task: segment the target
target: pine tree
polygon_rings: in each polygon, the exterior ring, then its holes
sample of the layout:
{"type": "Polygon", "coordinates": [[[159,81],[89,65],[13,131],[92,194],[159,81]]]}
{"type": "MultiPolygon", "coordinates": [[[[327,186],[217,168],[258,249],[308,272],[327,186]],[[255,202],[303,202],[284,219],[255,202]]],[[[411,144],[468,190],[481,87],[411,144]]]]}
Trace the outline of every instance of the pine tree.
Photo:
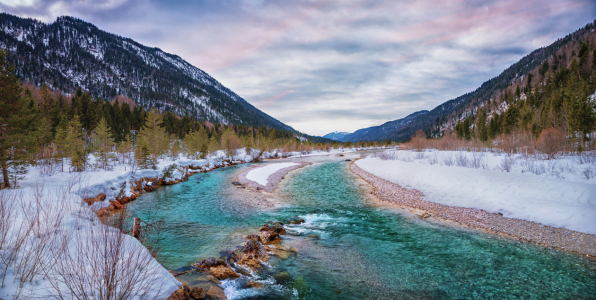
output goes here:
{"type": "Polygon", "coordinates": [[[219,147],[219,142],[216,134],[214,133],[213,133],[209,140],[208,146],[208,150],[210,153],[214,153],[219,147]]]}
{"type": "Polygon", "coordinates": [[[486,121],[487,117],[486,113],[484,109],[479,110],[478,127],[478,131],[479,139],[484,142],[488,140],[488,129],[486,125],[486,121]]]}
{"type": "Polygon", "coordinates": [[[150,152],[154,160],[157,160],[164,150],[164,141],[167,142],[167,137],[165,131],[161,126],[163,122],[163,118],[154,108],[147,114],[147,119],[143,128],[139,131],[139,136],[143,136],[147,141],[150,152]]]}
{"type": "Polygon", "coordinates": [[[151,157],[151,154],[149,144],[145,135],[139,135],[137,141],[135,148],[135,159],[139,167],[142,169],[156,168],[156,160],[151,157]]]}
{"type": "Polygon", "coordinates": [[[77,172],[84,171],[87,157],[83,137],[83,131],[81,123],[78,116],[76,114],[70,122],[68,133],[66,140],[67,150],[69,158],[70,156],[72,170],[77,172]]]}
{"type": "Polygon", "coordinates": [[[24,161],[30,160],[33,154],[32,148],[36,143],[35,136],[30,133],[32,124],[27,124],[33,116],[27,115],[30,109],[30,103],[24,103],[20,97],[21,89],[17,79],[14,74],[14,67],[10,66],[7,60],[8,52],[4,49],[0,49],[0,166],[2,170],[3,182],[3,187],[11,187],[10,183],[9,168],[24,161]]]}
{"type": "Polygon", "coordinates": [[[56,151],[55,155],[55,159],[60,160],[62,168],[62,173],[64,170],[64,157],[68,156],[68,150],[67,139],[69,127],[69,123],[65,115],[62,115],[59,123],[56,129],[56,132],[54,140],[54,144],[56,151]]]}
{"type": "Polygon", "coordinates": [[[109,154],[114,143],[114,141],[110,130],[104,118],[101,118],[99,122],[94,131],[93,138],[95,150],[97,151],[98,155],[99,161],[102,165],[102,168],[106,169],[108,165],[109,158],[109,154]]]}

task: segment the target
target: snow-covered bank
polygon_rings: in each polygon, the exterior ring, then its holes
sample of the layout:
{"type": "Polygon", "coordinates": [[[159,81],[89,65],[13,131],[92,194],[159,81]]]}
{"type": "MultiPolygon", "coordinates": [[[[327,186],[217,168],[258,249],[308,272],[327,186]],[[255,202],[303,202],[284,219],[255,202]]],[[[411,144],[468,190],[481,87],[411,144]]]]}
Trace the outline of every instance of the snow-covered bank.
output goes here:
{"type": "Polygon", "coordinates": [[[274,192],[278,185],[287,173],[311,164],[306,162],[289,162],[287,163],[269,163],[256,166],[240,173],[237,178],[239,182],[253,188],[258,189],[256,190],[262,189],[270,193],[274,192]]]}
{"type": "Polygon", "coordinates": [[[577,157],[564,157],[548,161],[544,161],[531,157],[515,156],[511,157],[501,154],[458,151],[433,151],[423,152],[401,151],[390,151],[376,157],[370,156],[356,162],[359,167],[374,175],[405,187],[422,191],[426,200],[446,205],[481,209],[494,213],[500,213],[507,217],[532,221],[555,227],[561,227],[580,232],[596,234],[596,179],[583,174],[594,168],[594,162],[577,157]]]}
{"type": "MultiPolygon", "coordinates": [[[[129,197],[133,193],[130,182],[144,178],[162,178],[165,182],[180,180],[185,175],[180,170],[190,172],[213,169],[231,163],[223,160],[223,151],[205,159],[194,160],[181,157],[177,159],[162,159],[157,162],[156,169],[133,170],[127,165],[117,165],[108,171],[100,170],[68,173],[63,171],[52,175],[40,175],[36,167],[29,168],[27,179],[19,183],[21,189],[11,190],[0,190],[0,236],[8,238],[0,238],[0,273],[5,276],[3,285],[0,289],[0,299],[52,298],[58,295],[69,298],[74,295],[86,294],[95,299],[98,293],[117,292],[125,299],[165,299],[178,289],[181,283],[153,258],[150,252],[136,239],[102,223],[94,212],[109,205],[109,201],[124,196],[129,197]],[[106,199],[89,206],[82,199],[106,193],[106,199]],[[178,168],[170,168],[174,163],[178,168]],[[113,275],[113,279],[106,278],[113,275]]],[[[248,155],[234,156],[232,163],[248,162],[253,159],[248,155]]]]}
{"type": "Polygon", "coordinates": [[[246,175],[246,178],[259,184],[265,186],[268,184],[268,180],[269,176],[281,169],[288,167],[299,165],[296,163],[272,163],[274,164],[269,164],[265,166],[251,169],[246,175]]]}
{"type": "MultiPolygon", "coordinates": [[[[158,161],[155,169],[140,170],[113,160],[107,171],[92,167],[95,158],[90,154],[87,171],[81,172],[55,172],[43,175],[40,167],[30,167],[26,179],[18,182],[20,188],[15,190],[0,190],[0,272],[2,283],[0,287],[0,299],[54,298],[58,297],[75,298],[74,294],[85,294],[98,300],[97,293],[104,293],[108,290],[121,294],[123,299],[165,299],[179,288],[180,283],[152,257],[150,252],[136,239],[102,223],[94,212],[110,205],[109,201],[122,197],[130,197],[134,191],[131,182],[146,178],[159,178],[166,182],[176,182],[189,173],[203,171],[238,163],[250,162],[257,157],[265,158],[332,154],[356,149],[339,149],[328,152],[316,151],[309,153],[293,153],[281,155],[275,150],[263,153],[253,149],[248,155],[244,149],[238,149],[232,158],[226,158],[225,151],[218,151],[204,159],[191,159],[181,155],[174,159],[161,157],[158,161]],[[99,194],[106,194],[105,200],[96,202],[89,206],[82,200],[99,194]],[[115,281],[104,279],[114,274],[115,281]]],[[[68,162],[63,168],[68,171],[68,162]]]]}

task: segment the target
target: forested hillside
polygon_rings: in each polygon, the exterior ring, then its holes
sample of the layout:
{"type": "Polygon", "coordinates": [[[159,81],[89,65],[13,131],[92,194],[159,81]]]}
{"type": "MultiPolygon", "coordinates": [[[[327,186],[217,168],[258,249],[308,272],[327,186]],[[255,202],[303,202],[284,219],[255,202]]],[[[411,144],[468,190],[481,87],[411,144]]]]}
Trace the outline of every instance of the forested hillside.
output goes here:
{"type": "Polygon", "coordinates": [[[565,43],[551,55],[545,58],[539,66],[522,75],[494,97],[475,106],[467,108],[456,122],[445,122],[440,129],[443,133],[453,128],[460,138],[468,140],[475,139],[485,142],[494,139],[500,135],[526,133],[537,139],[550,139],[552,146],[574,151],[594,148],[593,133],[596,128],[596,35],[592,23],[584,29],[565,38],[565,43]]]}
{"type": "Polygon", "coordinates": [[[91,24],[72,17],[60,17],[49,25],[33,19],[26,19],[3,13],[0,16],[0,47],[9,49],[9,60],[14,64],[17,77],[22,80],[30,82],[39,87],[44,83],[69,95],[73,95],[79,87],[94,97],[110,100],[119,95],[129,97],[146,110],[153,108],[183,116],[187,115],[196,119],[229,124],[238,124],[287,130],[294,130],[259,110],[204,72],[175,55],[166,53],[157,48],[151,48],[140,44],[128,38],[121,37],[101,30],[91,24]]]}
{"type": "Polygon", "coordinates": [[[380,136],[363,135],[362,140],[379,140],[388,138],[394,141],[408,140],[417,130],[422,129],[428,136],[438,137],[445,133],[454,130],[457,123],[475,114],[479,106],[483,106],[487,103],[501,102],[502,92],[513,86],[513,93],[516,86],[526,80],[529,73],[533,74],[533,84],[538,84],[537,80],[542,80],[547,72],[553,73],[556,68],[565,65],[569,68],[574,57],[580,65],[582,61],[582,67],[589,68],[593,65],[591,56],[582,51],[583,58],[579,57],[581,44],[585,41],[589,41],[587,51],[591,54],[594,44],[593,40],[595,36],[594,30],[596,21],[556,41],[550,45],[536,50],[524,57],[519,61],[503,71],[500,75],[485,82],[476,90],[446,102],[431,110],[426,114],[415,117],[408,123],[392,131],[387,132],[380,136]],[[549,64],[547,68],[542,67],[547,59],[549,64]]]}

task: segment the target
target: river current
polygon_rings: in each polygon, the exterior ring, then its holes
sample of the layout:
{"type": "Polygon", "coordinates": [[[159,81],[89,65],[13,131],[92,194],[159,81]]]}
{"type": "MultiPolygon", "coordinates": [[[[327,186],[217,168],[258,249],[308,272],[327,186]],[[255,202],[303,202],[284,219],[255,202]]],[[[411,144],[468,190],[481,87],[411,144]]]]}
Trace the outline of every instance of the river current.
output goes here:
{"type": "Polygon", "coordinates": [[[283,222],[299,216],[307,221],[301,225],[285,225],[290,234],[284,236],[284,244],[297,248],[298,253],[285,260],[271,258],[262,271],[249,278],[222,281],[227,299],[592,299],[596,298],[596,261],[582,256],[474,231],[426,221],[391,208],[374,205],[361,180],[349,170],[349,163],[343,160],[361,157],[363,153],[351,153],[344,157],[328,156],[300,158],[313,164],[290,174],[280,184],[278,191],[285,205],[275,210],[261,210],[247,207],[232,184],[236,174],[250,165],[233,166],[191,176],[188,181],[142,195],[128,207],[131,213],[142,218],[163,220],[161,263],[170,270],[182,268],[226,250],[232,250],[244,242],[244,235],[256,233],[264,222],[276,220],[283,222]],[[244,287],[250,279],[264,284],[263,288],[244,287]]]}

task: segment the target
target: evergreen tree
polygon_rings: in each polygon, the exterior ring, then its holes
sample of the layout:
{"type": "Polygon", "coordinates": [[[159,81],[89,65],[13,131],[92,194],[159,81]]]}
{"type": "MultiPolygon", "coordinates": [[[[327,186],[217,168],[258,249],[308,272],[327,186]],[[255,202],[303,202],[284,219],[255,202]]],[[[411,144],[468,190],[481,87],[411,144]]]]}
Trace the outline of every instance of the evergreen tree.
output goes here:
{"type": "Polygon", "coordinates": [[[139,133],[139,137],[140,136],[144,137],[147,141],[149,149],[153,159],[157,160],[164,150],[164,141],[167,141],[165,131],[161,126],[163,121],[163,117],[154,109],[148,113],[147,118],[144,126],[139,133]]]}
{"type": "Polygon", "coordinates": [[[84,171],[87,157],[83,137],[83,129],[80,121],[78,115],[75,115],[70,122],[69,127],[68,134],[66,139],[67,151],[71,161],[71,170],[79,172],[84,171]]]}
{"type": "Polygon", "coordinates": [[[104,118],[101,118],[93,133],[94,149],[98,153],[98,157],[99,161],[104,169],[106,169],[108,165],[109,157],[114,141],[110,130],[104,118]]]}
{"type": "Polygon", "coordinates": [[[69,128],[69,123],[65,115],[62,115],[59,123],[56,129],[56,132],[54,140],[54,144],[56,151],[55,158],[61,162],[62,172],[64,171],[64,157],[68,156],[68,148],[67,139],[69,128]]]}
{"type": "Polygon", "coordinates": [[[156,160],[152,158],[150,149],[149,144],[145,135],[139,135],[137,141],[135,148],[135,159],[138,166],[142,169],[150,169],[148,168],[156,169],[156,160]]]}
{"type": "Polygon", "coordinates": [[[7,60],[8,52],[4,49],[0,49],[0,166],[2,170],[3,181],[2,186],[6,188],[11,186],[10,181],[9,168],[21,166],[23,162],[31,161],[36,141],[36,136],[32,135],[31,126],[36,123],[28,124],[33,116],[27,115],[30,111],[30,103],[24,103],[20,97],[21,89],[18,80],[14,74],[14,67],[10,66],[7,60]]]}

